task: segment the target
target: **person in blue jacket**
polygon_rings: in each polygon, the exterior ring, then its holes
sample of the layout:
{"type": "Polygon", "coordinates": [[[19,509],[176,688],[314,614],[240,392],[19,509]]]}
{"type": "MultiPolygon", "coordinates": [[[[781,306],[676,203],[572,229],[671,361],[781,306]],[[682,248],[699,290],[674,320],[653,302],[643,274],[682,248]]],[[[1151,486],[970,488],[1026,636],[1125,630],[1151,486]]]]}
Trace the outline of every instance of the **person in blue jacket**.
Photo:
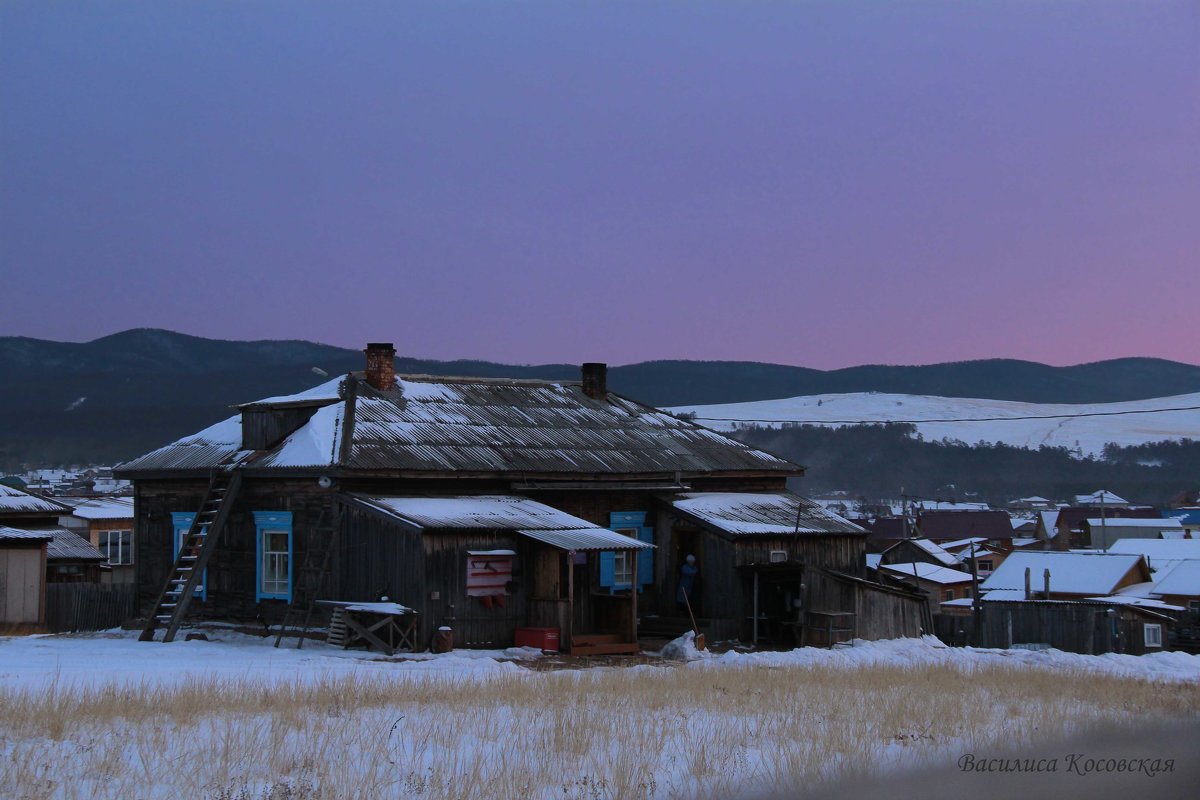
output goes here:
{"type": "Polygon", "coordinates": [[[694,555],[688,554],[680,570],[676,600],[681,614],[686,614],[688,603],[690,603],[692,612],[697,614],[698,598],[695,592],[699,570],[696,564],[696,559],[694,555]]]}

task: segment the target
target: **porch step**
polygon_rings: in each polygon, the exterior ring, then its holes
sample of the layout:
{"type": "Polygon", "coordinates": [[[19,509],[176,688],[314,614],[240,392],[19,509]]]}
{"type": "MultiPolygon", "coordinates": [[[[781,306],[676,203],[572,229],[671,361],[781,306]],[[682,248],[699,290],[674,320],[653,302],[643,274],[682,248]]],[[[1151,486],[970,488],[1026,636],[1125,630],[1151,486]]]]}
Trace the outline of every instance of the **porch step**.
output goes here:
{"type": "Polygon", "coordinates": [[[590,635],[579,635],[572,637],[569,651],[571,655],[592,655],[635,654],[640,652],[640,646],[635,642],[623,641],[621,636],[616,634],[592,634],[590,635]]]}

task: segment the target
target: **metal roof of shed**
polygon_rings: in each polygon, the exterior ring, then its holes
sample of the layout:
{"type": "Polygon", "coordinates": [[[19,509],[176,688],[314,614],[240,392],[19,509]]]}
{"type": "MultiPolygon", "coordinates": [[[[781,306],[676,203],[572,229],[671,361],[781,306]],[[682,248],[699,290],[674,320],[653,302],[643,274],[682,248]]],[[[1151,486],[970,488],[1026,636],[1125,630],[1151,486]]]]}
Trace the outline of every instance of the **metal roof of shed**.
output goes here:
{"type": "Polygon", "coordinates": [[[0,541],[15,541],[48,542],[53,538],[50,533],[43,531],[34,531],[14,528],[0,525],[0,541]]]}
{"type": "Polygon", "coordinates": [[[671,506],[699,523],[733,536],[767,535],[772,536],[847,534],[867,534],[865,529],[827,510],[815,502],[790,493],[727,493],[702,492],[683,494],[669,501],[671,506]]]}

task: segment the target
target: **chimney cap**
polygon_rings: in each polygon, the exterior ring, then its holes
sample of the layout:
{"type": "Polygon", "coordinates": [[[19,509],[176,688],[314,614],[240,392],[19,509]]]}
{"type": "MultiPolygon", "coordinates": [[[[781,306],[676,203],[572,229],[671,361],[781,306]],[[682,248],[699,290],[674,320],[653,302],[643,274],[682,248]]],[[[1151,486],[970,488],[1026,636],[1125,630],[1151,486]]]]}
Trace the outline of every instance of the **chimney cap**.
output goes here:
{"type": "Polygon", "coordinates": [[[389,342],[369,342],[367,345],[366,350],[395,350],[393,343],[389,342]]]}

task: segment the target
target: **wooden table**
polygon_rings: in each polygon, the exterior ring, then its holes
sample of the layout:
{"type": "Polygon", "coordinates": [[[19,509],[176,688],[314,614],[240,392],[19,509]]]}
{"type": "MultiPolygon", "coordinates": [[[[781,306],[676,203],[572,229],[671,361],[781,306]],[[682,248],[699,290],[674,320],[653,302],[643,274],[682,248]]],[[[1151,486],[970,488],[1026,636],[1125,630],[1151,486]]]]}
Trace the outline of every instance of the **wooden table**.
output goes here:
{"type": "Polygon", "coordinates": [[[342,646],[347,649],[360,643],[393,656],[398,649],[407,648],[414,651],[416,644],[416,622],[417,612],[395,603],[387,602],[373,602],[322,600],[318,603],[334,607],[334,617],[346,628],[342,646]]]}

